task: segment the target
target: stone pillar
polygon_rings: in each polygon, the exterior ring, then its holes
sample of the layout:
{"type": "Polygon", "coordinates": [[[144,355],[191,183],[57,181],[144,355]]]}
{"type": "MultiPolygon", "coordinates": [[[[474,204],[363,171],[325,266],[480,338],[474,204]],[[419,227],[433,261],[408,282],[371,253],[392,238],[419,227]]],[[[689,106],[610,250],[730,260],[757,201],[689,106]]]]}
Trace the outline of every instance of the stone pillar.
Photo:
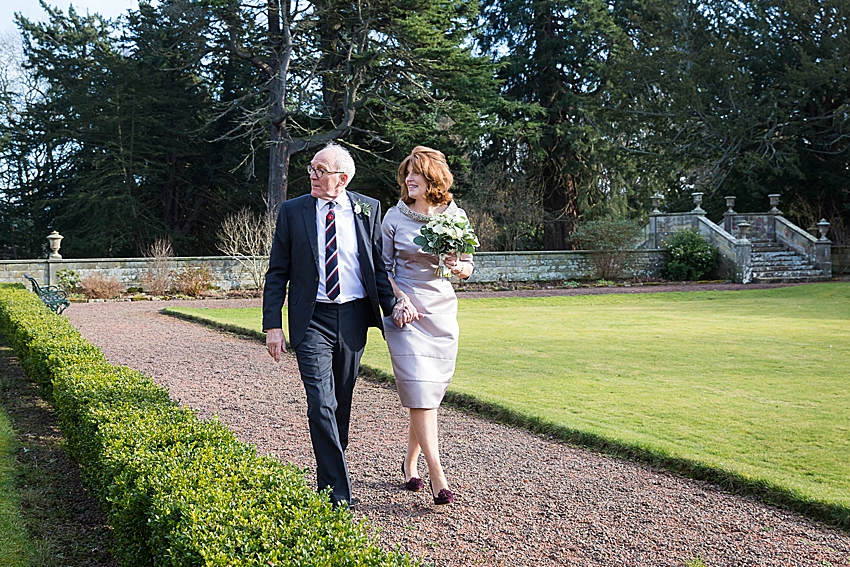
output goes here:
{"type": "Polygon", "coordinates": [[[648,243],[650,247],[655,249],[660,247],[658,232],[658,220],[661,215],[663,215],[659,208],[661,200],[663,197],[660,193],[655,193],[651,198],[652,209],[649,214],[649,226],[648,243]]]}
{"type": "Polygon", "coordinates": [[[824,273],[827,277],[832,277],[831,246],[831,241],[825,237],[831,224],[823,218],[817,224],[820,234],[820,238],[815,244],[815,255],[818,266],[824,273]]]}
{"type": "Polygon", "coordinates": [[[49,241],[50,252],[51,251],[48,257],[48,278],[47,285],[54,285],[58,283],[58,279],[56,273],[59,268],[59,263],[62,259],[62,257],[59,253],[61,242],[64,237],[55,230],[45,238],[49,241]]]}
{"type": "Polygon", "coordinates": [[[766,237],[770,240],[776,240],[776,227],[775,216],[782,216],[781,212],[777,207],[779,203],[780,194],[768,194],[769,202],[771,207],[767,214],[768,215],[765,229],[767,234],[766,237]]]}
{"type": "Polygon", "coordinates": [[[735,279],[736,283],[751,283],[752,277],[751,242],[745,238],[735,240],[735,250],[736,254],[735,269],[735,279]]]}

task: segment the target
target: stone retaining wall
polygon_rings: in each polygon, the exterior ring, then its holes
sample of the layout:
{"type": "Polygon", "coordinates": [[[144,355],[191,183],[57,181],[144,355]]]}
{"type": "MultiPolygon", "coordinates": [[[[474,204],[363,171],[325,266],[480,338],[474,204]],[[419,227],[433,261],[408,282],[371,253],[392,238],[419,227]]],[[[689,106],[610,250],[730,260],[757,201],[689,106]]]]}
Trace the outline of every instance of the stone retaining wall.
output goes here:
{"type": "MultiPolygon", "coordinates": [[[[102,258],[98,259],[53,259],[6,261],[0,261],[0,282],[15,282],[27,284],[23,273],[28,273],[40,282],[54,284],[58,281],[56,275],[60,270],[72,270],[82,277],[98,272],[107,277],[115,277],[127,287],[142,287],[141,278],[147,271],[149,258],[102,258]]],[[[237,289],[252,287],[252,280],[236,261],[227,257],[181,257],[173,259],[172,269],[178,271],[187,267],[206,265],[211,269],[213,276],[213,285],[224,290],[237,289]]]]}
{"type": "MultiPolygon", "coordinates": [[[[561,251],[547,252],[483,252],[475,255],[475,270],[469,282],[526,281],[573,280],[588,280],[596,278],[595,270],[591,253],[587,251],[561,251]]],[[[655,249],[634,250],[627,262],[628,266],[623,277],[659,277],[663,258],[663,251],[655,249]]]]}
{"type": "MultiPolygon", "coordinates": [[[[483,252],[475,255],[476,268],[470,282],[577,280],[595,279],[595,272],[590,252],[584,251],[557,251],[553,252],[483,252]]],[[[141,287],[141,277],[147,271],[148,258],[117,258],[113,259],[70,259],[12,260],[0,261],[0,282],[26,283],[23,274],[27,273],[44,283],[57,283],[56,273],[61,270],[73,270],[83,277],[94,272],[119,279],[126,287],[141,287]]],[[[215,286],[225,290],[250,288],[253,284],[250,277],[235,260],[227,257],[174,258],[174,269],[179,270],[185,267],[203,265],[209,266],[213,274],[215,286]]],[[[624,277],[658,277],[663,259],[661,250],[634,250],[624,277]]]]}
{"type": "MultiPolygon", "coordinates": [[[[534,252],[482,252],[475,255],[476,268],[469,282],[488,283],[502,281],[507,282],[565,280],[591,280],[596,278],[592,257],[588,251],[562,251],[548,252],[538,251],[534,252]]],[[[115,277],[128,287],[141,287],[141,276],[147,271],[148,258],[117,258],[110,259],[0,260],[0,282],[27,283],[23,276],[25,272],[45,283],[56,283],[56,272],[64,269],[76,271],[81,277],[96,272],[115,277]]],[[[207,265],[213,273],[214,285],[224,290],[252,288],[253,284],[249,274],[243,270],[235,260],[227,257],[183,257],[174,259],[174,269],[178,270],[190,266],[207,265]]],[[[627,270],[623,277],[659,277],[663,259],[663,251],[659,249],[640,249],[632,252],[627,270]]],[[[832,246],[833,275],[850,274],[850,246],[832,246]]]]}

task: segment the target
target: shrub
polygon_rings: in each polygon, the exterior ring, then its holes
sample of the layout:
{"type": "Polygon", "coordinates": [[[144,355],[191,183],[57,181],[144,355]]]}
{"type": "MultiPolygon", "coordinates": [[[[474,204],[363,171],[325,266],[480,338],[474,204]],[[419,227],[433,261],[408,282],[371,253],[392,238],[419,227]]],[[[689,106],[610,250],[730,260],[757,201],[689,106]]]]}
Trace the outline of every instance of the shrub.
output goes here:
{"type": "Polygon", "coordinates": [[[638,223],[632,220],[610,218],[582,223],[572,235],[570,239],[579,243],[581,247],[591,252],[597,279],[610,280],[620,277],[627,268],[629,255],[641,233],[642,229],[638,223]]]}
{"type": "Polygon", "coordinates": [[[210,267],[206,265],[186,267],[178,271],[174,279],[174,287],[180,293],[194,297],[198,297],[206,291],[212,289],[213,276],[210,267]]]}
{"type": "Polygon", "coordinates": [[[145,256],[149,258],[147,269],[141,278],[141,282],[148,292],[154,295],[163,295],[168,289],[171,282],[171,277],[173,258],[173,251],[170,239],[166,238],[158,238],[146,251],[145,256]]]}
{"type": "Polygon", "coordinates": [[[123,286],[117,278],[110,276],[105,276],[99,272],[95,272],[82,278],[80,282],[83,292],[88,298],[97,299],[110,299],[119,296],[123,290],[123,286]]]}
{"type": "Polygon", "coordinates": [[[246,207],[238,212],[232,214],[225,218],[217,235],[218,239],[217,247],[222,253],[235,259],[239,264],[251,277],[256,289],[262,290],[265,282],[265,275],[268,269],[269,255],[274,235],[275,223],[275,216],[268,211],[259,216],[246,207]]]}
{"type": "Polygon", "coordinates": [[[687,280],[691,281],[698,280],[715,268],[718,253],[717,248],[700,235],[696,229],[688,229],[676,233],[665,241],[666,259],[662,272],[664,276],[672,280],[683,281],[687,280]]]}
{"type": "Polygon", "coordinates": [[[80,282],[80,276],[76,271],[68,269],[65,269],[57,271],[56,275],[58,282],[58,286],[69,295],[76,292],[80,282]]]}
{"type": "Polygon", "coordinates": [[[216,565],[247,567],[274,565],[391,567],[411,565],[409,557],[381,550],[363,522],[354,522],[346,508],[332,509],[327,493],[318,493],[309,488],[303,470],[257,454],[254,447],[241,442],[218,421],[200,422],[193,413],[170,400],[167,392],[140,372],[108,363],[99,349],[88,343],[66,319],[50,312],[36,296],[18,285],[0,284],[0,332],[10,341],[25,370],[54,404],[70,455],[80,464],[84,482],[106,513],[115,534],[115,554],[122,565],[161,565],[165,566],[216,565]]]}

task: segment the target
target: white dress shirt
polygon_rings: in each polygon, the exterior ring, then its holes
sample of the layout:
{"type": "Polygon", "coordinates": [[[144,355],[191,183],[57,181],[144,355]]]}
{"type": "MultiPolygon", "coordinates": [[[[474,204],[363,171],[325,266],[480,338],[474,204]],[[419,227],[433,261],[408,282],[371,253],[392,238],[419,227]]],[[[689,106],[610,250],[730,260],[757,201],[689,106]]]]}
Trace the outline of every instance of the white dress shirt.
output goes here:
{"type": "Polygon", "coordinates": [[[340,293],[334,301],[330,300],[326,294],[325,251],[326,243],[325,239],[326,219],[329,201],[319,198],[316,202],[316,216],[318,240],[319,264],[319,283],[317,295],[317,301],[327,303],[343,303],[365,297],[366,293],[358,260],[358,249],[354,213],[350,198],[345,190],[334,200],[335,222],[337,241],[339,277],[340,285],[340,293]]]}

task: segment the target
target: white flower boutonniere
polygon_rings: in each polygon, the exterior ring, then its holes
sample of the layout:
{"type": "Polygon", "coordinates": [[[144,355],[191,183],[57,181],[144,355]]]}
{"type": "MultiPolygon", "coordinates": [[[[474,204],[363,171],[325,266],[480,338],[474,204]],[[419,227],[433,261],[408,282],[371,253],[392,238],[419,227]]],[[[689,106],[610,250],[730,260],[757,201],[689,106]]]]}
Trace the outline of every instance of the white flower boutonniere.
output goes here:
{"type": "Polygon", "coordinates": [[[362,215],[366,217],[370,217],[372,206],[368,203],[360,201],[355,201],[353,210],[355,214],[362,215]]]}

